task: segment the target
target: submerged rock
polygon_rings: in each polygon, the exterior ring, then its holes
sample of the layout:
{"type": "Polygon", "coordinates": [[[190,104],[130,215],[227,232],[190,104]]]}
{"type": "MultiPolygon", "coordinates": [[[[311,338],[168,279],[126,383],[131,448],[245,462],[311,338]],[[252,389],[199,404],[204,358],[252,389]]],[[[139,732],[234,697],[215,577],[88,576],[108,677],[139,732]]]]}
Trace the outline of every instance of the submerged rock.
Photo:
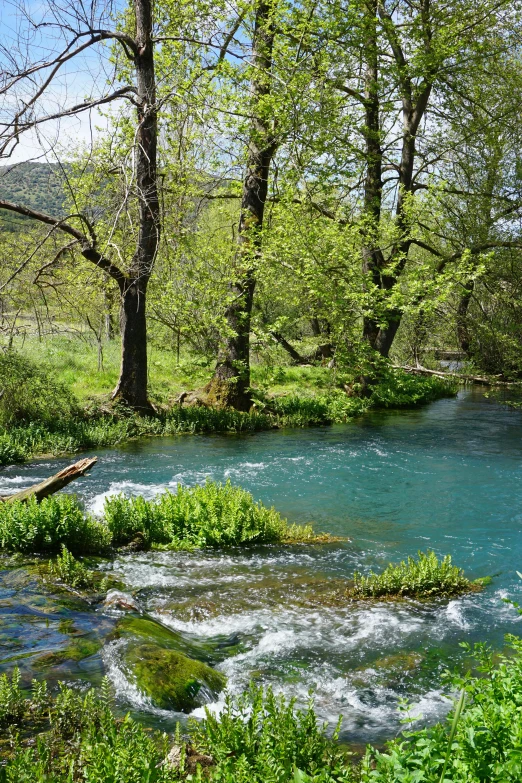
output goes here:
{"type": "Polygon", "coordinates": [[[128,593],[127,593],[114,589],[108,592],[103,604],[103,608],[128,612],[136,612],[141,614],[144,611],[137,601],[128,593]]]}
{"type": "Polygon", "coordinates": [[[204,663],[191,659],[179,651],[166,649],[150,643],[129,647],[125,654],[125,663],[134,675],[139,689],[152,699],[153,704],[159,708],[187,712],[216,697],[226,684],[225,676],[204,663]]]}

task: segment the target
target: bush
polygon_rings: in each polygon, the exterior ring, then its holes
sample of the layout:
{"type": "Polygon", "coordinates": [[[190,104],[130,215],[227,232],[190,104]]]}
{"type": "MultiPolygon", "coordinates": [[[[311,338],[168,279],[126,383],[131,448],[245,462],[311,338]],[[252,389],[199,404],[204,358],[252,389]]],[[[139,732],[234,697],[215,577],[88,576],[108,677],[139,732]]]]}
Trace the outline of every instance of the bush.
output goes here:
{"type": "Polygon", "coordinates": [[[208,481],[205,485],[189,488],[179,485],[176,493],[166,492],[150,502],[140,497],[128,499],[121,495],[106,498],[104,513],[115,546],[125,545],[140,536],[147,545],[155,544],[181,548],[232,546],[246,544],[260,544],[314,540],[311,527],[290,526],[276,510],[255,502],[251,494],[241,488],[232,486],[229,481],[224,485],[208,481]]]}
{"type": "Polygon", "coordinates": [[[366,577],[357,572],[354,573],[354,584],[350,594],[357,598],[393,596],[428,597],[436,595],[449,596],[463,593],[478,588],[464,576],[463,571],[452,564],[451,556],[447,555],[440,562],[433,550],[426,553],[418,552],[418,559],[409,556],[407,561],[402,561],[397,565],[389,564],[382,574],[376,574],[372,572],[366,577]]]}
{"type": "Polygon", "coordinates": [[[41,369],[28,359],[11,350],[0,350],[0,425],[5,427],[17,423],[42,422],[51,427],[59,422],[78,414],[78,407],[72,394],[68,388],[54,380],[49,372],[41,369]]]}
{"type": "Polygon", "coordinates": [[[39,504],[34,497],[26,502],[0,502],[0,547],[8,551],[31,552],[58,552],[64,544],[73,553],[96,553],[105,550],[110,544],[110,534],[105,525],[91,517],[85,515],[77,499],[70,495],[58,495],[44,499],[39,504]]]}

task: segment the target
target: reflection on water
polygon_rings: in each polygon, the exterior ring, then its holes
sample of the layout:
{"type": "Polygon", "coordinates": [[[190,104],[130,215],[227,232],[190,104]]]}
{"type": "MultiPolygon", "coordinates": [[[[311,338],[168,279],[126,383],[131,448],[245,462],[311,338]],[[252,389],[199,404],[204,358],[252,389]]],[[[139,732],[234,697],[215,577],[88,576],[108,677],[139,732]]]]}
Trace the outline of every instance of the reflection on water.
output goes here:
{"type": "MultiPolygon", "coordinates": [[[[360,742],[381,740],[399,731],[398,700],[405,695],[412,701],[412,712],[432,721],[448,708],[440,683],[441,671],[463,659],[459,642],[487,639],[501,647],[504,633],[517,630],[518,614],[500,599],[521,593],[515,570],[522,570],[522,548],[519,534],[522,504],[522,415],[488,401],[476,389],[414,411],[375,413],[347,426],[233,436],[150,438],[100,453],[94,473],[74,486],[94,513],[102,511],[104,497],[117,491],[151,496],[180,482],[192,484],[209,478],[237,482],[296,522],[314,521],[317,528],[351,539],[339,545],[324,547],[260,548],[252,552],[145,553],[122,556],[113,565],[150,614],[191,642],[210,645],[212,662],[228,676],[231,691],[241,691],[251,679],[270,684],[303,702],[313,688],[319,715],[333,723],[341,712],[344,717],[344,737],[360,742]],[[379,568],[428,546],[441,554],[450,552],[471,577],[494,575],[493,584],[483,592],[450,602],[340,605],[324,600],[325,580],[349,579],[354,569],[379,568]]],[[[136,690],[119,664],[118,643],[107,641],[98,657],[117,686],[122,703],[154,716],[154,709],[136,690]]],[[[0,472],[0,491],[30,483],[53,472],[68,460],[51,460],[0,472]]],[[[16,599],[8,593],[0,603],[6,607],[16,599]]],[[[17,638],[12,621],[8,637],[17,638]]]]}

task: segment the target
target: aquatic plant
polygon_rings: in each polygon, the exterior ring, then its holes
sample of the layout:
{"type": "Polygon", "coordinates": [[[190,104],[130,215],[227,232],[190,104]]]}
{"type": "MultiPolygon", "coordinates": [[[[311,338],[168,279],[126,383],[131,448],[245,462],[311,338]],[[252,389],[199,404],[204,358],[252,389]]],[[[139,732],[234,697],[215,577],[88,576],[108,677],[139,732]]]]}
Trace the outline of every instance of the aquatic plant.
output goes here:
{"type": "Polygon", "coordinates": [[[48,564],[48,571],[51,576],[68,585],[74,588],[93,588],[95,584],[93,573],[82,563],[76,559],[63,543],[61,553],[54,561],[50,560],[48,564]]]}
{"type": "Polygon", "coordinates": [[[121,546],[130,543],[138,537],[147,545],[155,544],[183,549],[290,542],[314,541],[314,534],[311,526],[289,525],[274,508],[268,508],[260,502],[256,503],[250,493],[239,487],[235,487],[228,481],[223,485],[208,480],[204,485],[190,488],[179,484],[176,493],[166,492],[149,501],[141,497],[129,498],[119,495],[106,498],[104,514],[114,545],[121,546]]]}
{"type": "Polygon", "coordinates": [[[38,503],[34,497],[26,502],[0,502],[0,547],[7,551],[30,552],[58,552],[64,544],[70,552],[81,554],[103,552],[110,544],[110,533],[103,523],[85,514],[78,501],[74,496],[63,494],[47,498],[38,503]]]}
{"type": "Polygon", "coordinates": [[[463,571],[452,563],[451,555],[446,555],[440,562],[433,550],[423,553],[419,551],[417,560],[410,556],[406,561],[402,561],[397,565],[389,564],[381,574],[371,572],[368,576],[364,576],[358,572],[354,572],[354,583],[349,595],[358,598],[375,598],[389,596],[406,596],[418,598],[436,596],[447,596],[459,594],[473,590],[480,589],[479,585],[471,582],[464,575],[463,571]]]}

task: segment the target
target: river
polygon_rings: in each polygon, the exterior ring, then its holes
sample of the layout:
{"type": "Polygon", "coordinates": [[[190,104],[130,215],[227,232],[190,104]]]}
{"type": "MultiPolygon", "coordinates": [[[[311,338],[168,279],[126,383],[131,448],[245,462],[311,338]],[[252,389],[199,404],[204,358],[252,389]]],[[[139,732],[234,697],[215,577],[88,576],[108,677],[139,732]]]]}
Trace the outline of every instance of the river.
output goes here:
{"type": "MultiPolygon", "coordinates": [[[[150,615],[185,636],[188,642],[213,645],[214,662],[228,677],[230,691],[240,693],[253,678],[305,703],[312,689],[319,717],[332,724],[343,715],[342,739],[355,743],[381,742],[400,731],[402,715],[397,709],[402,698],[410,700],[410,716],[422,715],[425,722],[433,722],[447,711],[449,704],[440,675],[446,669],[462,664],[466,655],[459,642],[489,641],[498,650],[506,633],[517,633],[522,618],[502,598],[520,596],[522,585],[515,572],[522,569],[522,414],[497,404],[475,389],[415,410],[374,412],[349,425],[297,430],[273,431],[243,436],[184,436],[135,440],[118,448],[97,451],[100,460],[91,475],[72,486],[92,512],[99,513],[108,493],[121,492],[149,497],[180,482],[191,485],[209,478],[239,484],[295,522],[313,522],[317,529],[351,539],[335,545],[256,548],[252,551],[173,553],[140,553],[118,557],[113,566],[150,615]],[[354,570],[382,569],[387,563],[428,548],[451,556],[470,578],[493,576],[492,583],[481,593],[450,601],[321,606],[315,599],[325,581],[350,577],[354,570]]],[[[36,585],[19,582],[6,569],[0,582],[0,669],[12,668],[13,649],[19,653],[18,664],[27,675],[35,651],[52,650],[63,635],[63,611],[55,615],[39,601],[36,585]],[[30,623],[12,607],[21,603],[47,611],[48,617],[33,616],[30,623]]],[[[94,655],[77,664],[61,664],[39,675],[57,679],[95,681],[106,671],[115,684],[119,705],[156,725],[170,726],[175,716],[156,709],[135,688],[120,664],[117,642],[109,641],[94,655]]],[[[71,460],[57,458],[4,469],[0,474],[0,493],[28,485],[53,473],[71,460]]],[[[80,632],[87,634],[111,624],[105,613],[70,611],[80,632]]]]}

